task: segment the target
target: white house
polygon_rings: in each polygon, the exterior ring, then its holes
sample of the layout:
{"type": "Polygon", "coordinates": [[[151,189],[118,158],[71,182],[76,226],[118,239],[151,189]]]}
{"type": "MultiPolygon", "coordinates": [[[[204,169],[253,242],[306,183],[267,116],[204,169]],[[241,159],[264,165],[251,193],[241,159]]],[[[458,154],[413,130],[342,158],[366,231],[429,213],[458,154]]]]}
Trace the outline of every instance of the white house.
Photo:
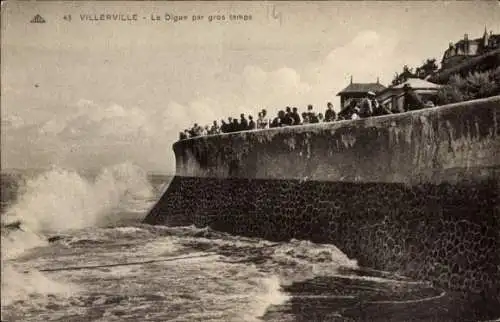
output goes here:
{"type": "Polygon", "coordinates": [[[404,97],[404,92],[403,87],[407,84],[412,88],[415,93],[419,95],[423,102],[431,101],[435,103],[437,97],[437,93],[442,86],[437,84],[432,83],[426,80],[421,79],[417,78],[408,78],[405,82],[395,86],[391,86],[383,90],[377,94],[377,100],[383,105],[394,111],[403,111],[404,97]]]}

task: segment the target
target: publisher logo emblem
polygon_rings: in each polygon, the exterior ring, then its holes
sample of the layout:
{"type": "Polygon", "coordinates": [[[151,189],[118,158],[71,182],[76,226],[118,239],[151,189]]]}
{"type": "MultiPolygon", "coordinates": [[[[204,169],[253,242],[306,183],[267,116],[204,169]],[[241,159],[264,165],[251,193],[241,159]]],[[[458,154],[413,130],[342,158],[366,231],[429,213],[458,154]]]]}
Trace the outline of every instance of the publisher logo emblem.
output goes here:
{"type": "Polygon", "coordinates": [[[31,20],[30,23],[46,23],[45,19],[41,16],[39,14],[35,15],[31,20]]]}

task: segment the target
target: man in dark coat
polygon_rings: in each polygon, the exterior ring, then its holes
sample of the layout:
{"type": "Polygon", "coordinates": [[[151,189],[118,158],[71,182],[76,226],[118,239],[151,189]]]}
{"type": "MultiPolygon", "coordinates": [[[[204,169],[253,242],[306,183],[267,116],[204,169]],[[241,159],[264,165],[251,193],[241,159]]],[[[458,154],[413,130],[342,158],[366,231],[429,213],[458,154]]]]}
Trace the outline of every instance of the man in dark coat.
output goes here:
{"type": "Polygon", "coordinates": [[[336,117],[335,111],[333,109],[333,104],[330,102],[328,102],[327,105],[327,109],[325,113],[325,116],[324,121],[327,122],[331,122],[335,121],[336,117]]]}
{"type": "Polygon", "coordinates": [[[241,113],[240,118],[239,130],[242,131],[248,130],[248,121],[246,119],[244,114],[242,114],[241,113]]]}
{"type": "Polygon", "coordinates": [[[300,115],[299,115],[297,107],[293,107],[291,115],[294,121],[293,125],[300,125],[302,123],[301,120],[300,115]]]}
{"type": "Polygon", "coordinates": [[[360,104],[359,115],[362,118],[366,118],[372,116],[373,112],[373,103],[375,99],[376,94],[374,92],[370,91],[369,90],[366,97],[362,100],[360,104]]]}
{"type": "Polygon", "coordinates": [[[338,120],[349,120],[351,119],[353,114],[358,112],[358,106],[357,108],[358,103],[356,100],[352,99],[346,104],[345,104],[343,109],[339,112],[338,116],[338,120]]]}
{"type": "Polygon", "coordinates": [[[386,107],[381,104],[375,99],[373,99],[372,102],[373,109],[372,116],[378,116],[392,114],[392,112],[386,107]]]}
{"type": "Polygon", "coordinates": [[[221,133],[228,133],[228,125],[222,118],[221,123],[220,129],[221,133]]]}
{"type": "Polygon", "coordinates": [[[286,112],[284,117],[283,122],[285,125],[289,125],[289,126],[294,124],[294,120],[292,116],[292,112],[290,107],[288,105],[286,108],[286,112]]]}
{"type": "Polygon", "coordinates": [[[282,110],[281,109],[278,113],[277,117],[275,117],[271,123],[270,127],[274,128],[277,127],[281,127],[287,125],[284,123],[285,115],[286,115],[284,111],[282,110]]]}
{"type": "Polygon", "coordinates": [[[250,130],[254,130],[256,128],[256,124],[253,119],[252,115],[249,115],[248,129],[250,130]]]}
{"type": "Polygon", "coordinates": [[[281,125],[281,121],[280,123],[279,117],[275,117],[271,122],[269,125],[270,128],[280,127],[281,125]]]}
{"type": "Polygon", "coordinates": [[[235,131],[234,126],[233,119],[232,117],[228,117],[228,120],[226,130],[227,133],[230,133],[235,131]]]}
{"type": "Polygon", "coordinates": [[[307,124],[311,123],[309,121],[309,114],[306,112],[302,112],[302,119],[303,124],[307,124]]]}
{"type": "Polygon", "coordinates": [[[216,120],[214,120],[212,125],[210,129],[210,134],[218,134],[220,133],[220,129],[218,125],[216,120]]]}
{"type": "Polygon", "coordinates": [[[197,124],[195,123],[193,127],[192,126],[190,130],[189,128],[189,137],[192,138],[193,138],[197,136],[196,131],[197,124]]]}
{"type": "Polygon", "coordinates": [[[234,117],[232,127],[232,132],[236,132],[240,131],[241,126],[238,121],[236,117],[235,119],[234,117]]]}
{"type": "Polygon", "coordinates": [[[403,107],[405,112],[408,111],[421,109],[425,107],[424,103],[422,101],[419,96],[415,93],[409,84],[405,84],[403,87],[404,93],[404,102],[403,107]]]}

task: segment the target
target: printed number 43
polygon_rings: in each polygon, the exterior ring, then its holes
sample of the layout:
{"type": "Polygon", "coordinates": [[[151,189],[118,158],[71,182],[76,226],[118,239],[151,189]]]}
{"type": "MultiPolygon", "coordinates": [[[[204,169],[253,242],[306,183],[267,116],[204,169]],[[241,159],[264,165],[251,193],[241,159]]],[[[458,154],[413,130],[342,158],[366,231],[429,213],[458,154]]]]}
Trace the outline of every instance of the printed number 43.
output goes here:
{"type": "Polygon", "coordinates": [[[65,15],[63,18],[64,20],[71,21],[71,17],[72,19],[71,15],[65,15]]]}

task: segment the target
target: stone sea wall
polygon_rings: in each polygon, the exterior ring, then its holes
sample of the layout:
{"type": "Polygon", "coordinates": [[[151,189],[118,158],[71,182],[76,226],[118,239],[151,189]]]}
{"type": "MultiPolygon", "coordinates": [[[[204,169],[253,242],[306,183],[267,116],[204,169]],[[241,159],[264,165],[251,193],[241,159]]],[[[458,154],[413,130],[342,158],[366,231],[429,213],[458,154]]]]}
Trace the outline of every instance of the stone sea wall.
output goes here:
{"type": "Polygon", "coordinates": [[[277,240],[296,238],[334,244],[350,257],[357,259],[360,265],[399,272],[408,276],[430,281],[443,288],[476,294],[479,301],[500,303],[500,96],[401,114],[365,119],[217,135],[179,141],[174,144],[176,160],[176,175],[165,193],[144,220],[149,224],[207,226],[231,233],[277,240]]]}

